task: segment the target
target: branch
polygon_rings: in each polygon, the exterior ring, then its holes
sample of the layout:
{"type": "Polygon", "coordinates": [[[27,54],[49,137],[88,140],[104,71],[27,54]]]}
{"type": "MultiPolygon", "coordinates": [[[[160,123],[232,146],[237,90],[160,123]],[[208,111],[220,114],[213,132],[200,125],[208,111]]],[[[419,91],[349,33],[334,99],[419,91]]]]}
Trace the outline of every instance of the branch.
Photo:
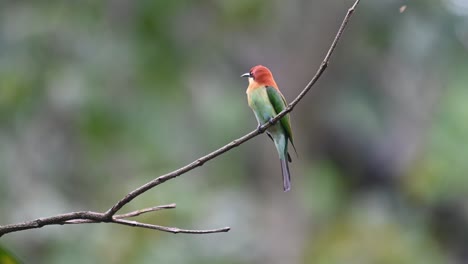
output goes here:
{"type": "Polygon", "coordinates": [[[174,233],[203,234],[225,232],[230,231],[229,227],[207,230],[191,230],[147,224],[123,219],[140,215],[146,213],[164,209],[175,208],[175,204],[160,206],[138,210],[126,214],[116,215],[119,210],[134,199],[149,190],[167,181],[177,177],[203,165],[203,164],[265,132],[266,129],[273,125],[280,119],[291,111],[295,107],[317,82],[328,66],[329,61],[354,11],[360,0],[356,0],[353,5],[349,8],[335,37],[318,69],[313,77],[297,97],[281,112],[269,122],[261,126],[257,129],[202,157],[199,158],[191,163],[176,170],[161,176],[137,188],[126,195],[109,209],[104,213],[85,211],[68,213],[21,223],[0,226],[0,237],[5,234],[18,231],[39,228],[50,225],[78,224],[87,223],[100,223],[104,222],[131,226],[152,229],[160,231],[174,233]]]}
{"type": "MultiPolygon", "coordinates": [[[[145,213],[157,211],[165,209],[171,209],[176,208],[176,204],[174,203],[172,204],[164,205],[147,208],[134,211],[125,214],[121,214],[113,216],[114,219],[121,219],[133,217],[138,216],[145,213]]],[[[75,219],[71,220],[67,220],[64,224],[74,224],[93,223],[98,223],[94,220],[86,219],[75,219]]]]}
{"type": "Polygon", "coordinates": [[[161,226],[142,223],[136,221],[132,221],[121,219],[116,219],[112,222],[116,223],[135,227],[139,227],[157,230],[165,232],[168,232],[176,234],[178,233],[195,234],[206,234],[224,232],[228,232],[230,229],[230,227],[226,227],[217,229],[205,230],[194,230],[182,229],[174,227],[167,227],[161,226]]]}
{"type": "Polygon", "coordinates": [[[124,218],[128,218],[138,216],[145,213],[157,211],[167,209],[172,209],[176,208],[176,204],[174,203],[172,204],[164,205],[152,207],[134,211],[129,213],[119,215],[115,215],[114,218],[120,219],[124,218]]]}
{"type": "Polygon", "coordinates": [[[114,215],[109,221],[104,213],[85,211],[69,213],[46,218],[42,218],[31,221],[18,224],[5,225],[0,227],[0,236],[4,234],[24,230],[38,228],[48,225],[82,224],[89,223],[101,223],[105,222],[150,229],[173,233],[200,234],[208,234],[213,233],[226,232],[231,229],[227,227],[217,229],[203,230],[196,230],[182,229],[175,227],[168,227],[143,223],[135,221],[124,220],[124,218],[134,217],[145,213],[157,211],[165,209],[170,209],[175,208],[176,204],[168,204],[170,205],[165,205],[142,209],[119,215],[114,215]]]}

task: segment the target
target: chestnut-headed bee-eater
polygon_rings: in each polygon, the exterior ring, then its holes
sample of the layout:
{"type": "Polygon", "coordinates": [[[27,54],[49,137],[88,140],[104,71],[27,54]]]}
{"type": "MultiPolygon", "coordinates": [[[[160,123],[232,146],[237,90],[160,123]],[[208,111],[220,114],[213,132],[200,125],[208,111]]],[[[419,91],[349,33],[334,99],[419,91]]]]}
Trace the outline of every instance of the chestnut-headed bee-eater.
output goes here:
{"type": "MultiPolygon", "coordinates": [[[[246,92],[248,100],[248,104],[253,111],[258,122],[258,129],[262,125],[268,122],[278,114],[285,109],[287,104],[276,83],[270,70],[266,66],[258,65],[251,68],[249,72],[240,76],[249,78],[249,84],[246,92]]],[[[288,152],[288,139],[296,151],[293,141],[292,133],[289,114],[287,114],[276,123],[267,129],[267,135],[272,139],[274,143],[280,158],[283,180],[283,188],[285,192],[289,191],[291,187],[291,182],[288,162],[291,162],[291,158],[288,152]]]]}

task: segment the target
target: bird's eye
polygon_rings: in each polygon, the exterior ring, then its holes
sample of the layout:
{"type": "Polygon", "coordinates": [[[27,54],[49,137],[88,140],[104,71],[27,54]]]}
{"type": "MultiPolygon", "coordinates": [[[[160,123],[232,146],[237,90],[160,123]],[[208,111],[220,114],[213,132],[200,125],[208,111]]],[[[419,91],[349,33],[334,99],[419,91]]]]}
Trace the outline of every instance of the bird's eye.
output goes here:
{"type": "Polygon", "coordinates": [[[251,78],[254,78],[253,72],[251,72],[249,73],[251,78]]]}

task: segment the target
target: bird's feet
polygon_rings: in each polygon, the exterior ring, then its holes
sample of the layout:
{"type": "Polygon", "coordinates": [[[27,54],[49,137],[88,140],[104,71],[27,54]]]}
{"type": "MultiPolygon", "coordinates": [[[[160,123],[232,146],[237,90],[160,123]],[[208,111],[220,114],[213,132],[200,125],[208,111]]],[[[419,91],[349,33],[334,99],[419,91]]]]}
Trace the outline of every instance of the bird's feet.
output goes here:
{"type": "Polygon", "coordinates": [[[263,129],[261,124],[258,124],[257,129],[258,133],[262,133],[265,131],[264,127],[263,129]]]}
{"type": "MultiPolygon", "coordinates": [[[[261,127],[263,126],[263,125],[259,123],[257,127],[257,131],[260,133],[263,133],[266,129],[261,127]]],[[[270,125],[274,125],[273,118],[270,118],[268,121],[268,122],[270,125]]]]}
{"type": "Polygon", "coordinates": [[[270,125],[274,125],[273,118],[270,118],[268,121],[268,122],[270,125]]]}

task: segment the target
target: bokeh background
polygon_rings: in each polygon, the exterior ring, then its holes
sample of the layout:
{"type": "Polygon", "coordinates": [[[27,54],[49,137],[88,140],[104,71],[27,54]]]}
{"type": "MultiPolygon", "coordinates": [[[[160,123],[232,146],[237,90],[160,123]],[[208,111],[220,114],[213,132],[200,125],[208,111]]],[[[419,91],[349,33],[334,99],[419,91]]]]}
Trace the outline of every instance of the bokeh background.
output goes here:
{"type": "MultiPolygon", "coordinates": [[[[178,235],[107,224],[56,226],[4,235],[0,245],[25,263],[367,263],[468,263],[468,0],[436,0],[388,1],[362,1],[339,44],[328,69],[314,88],[291,113],[298,154],[291,165],[293,187],[290,193],[282,193],[280,167],[273,144],[263,135],[180,177],[147,192],[122,210],[127,211],[168,203],[177,203],[177,209],[158,212],[139,217],[139,221],[191,229],[204,229],[231,226],[231,232],[211,235],[178,235]]],[[[256,121],[246,102],[246,80],[238,77],[253,65],[262,64],[270,67],[287,100],[291,101],[315,73],[352,1],[184,0],[30,1],[2,0],[0,6],[0,225],[78,210],[104,211],[129,191],[162,174],[180,167],[254,129],[256,121]]]]}

